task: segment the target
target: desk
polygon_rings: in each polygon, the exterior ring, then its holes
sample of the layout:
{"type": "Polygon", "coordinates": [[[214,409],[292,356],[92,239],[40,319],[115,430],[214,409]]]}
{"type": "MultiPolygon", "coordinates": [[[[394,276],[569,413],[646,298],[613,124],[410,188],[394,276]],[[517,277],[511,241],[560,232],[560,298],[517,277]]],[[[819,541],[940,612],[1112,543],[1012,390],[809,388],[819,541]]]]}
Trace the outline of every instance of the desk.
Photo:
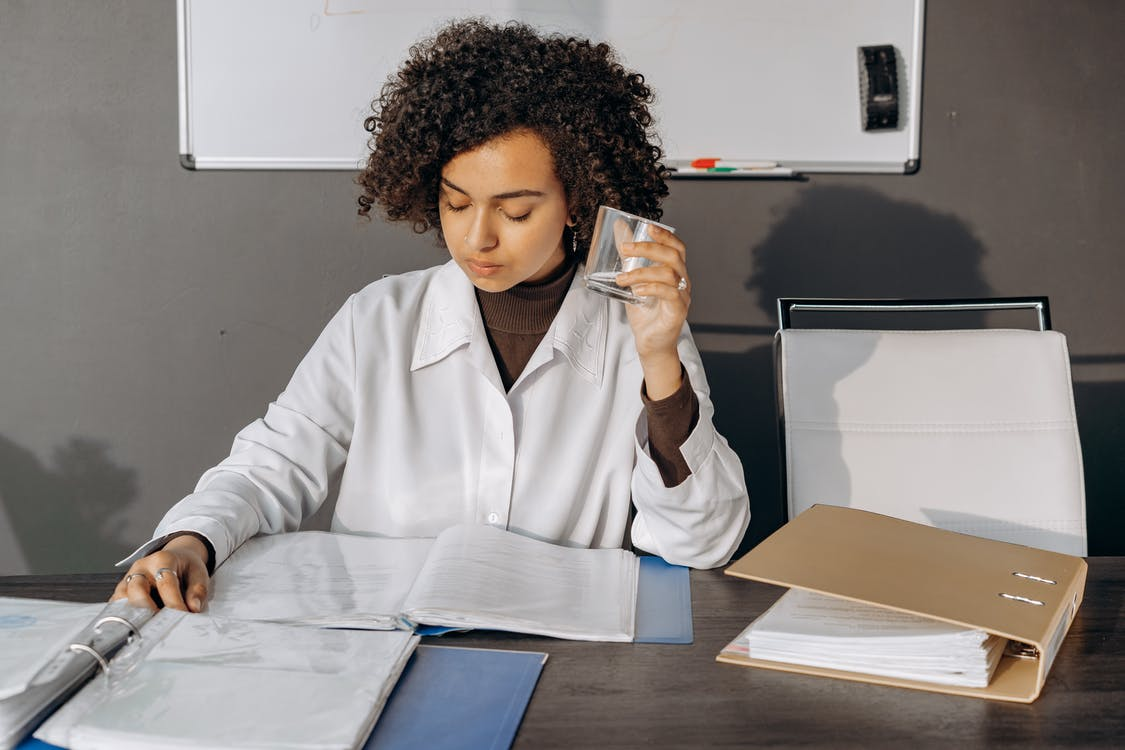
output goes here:
{"type": "MultiPolygon", "coordinates": [[[[723,576],[720,571],[692,571],[695,642],[690,646],[574,642],[502,633],[456,634],[426,641],[455,645],[545,651],[551,654],[517,736],[516,748],[700,748],[721,746],[934,747],[1121,746],[1125,721],[1125,558],[1091,558],[1085,599],[1039,699],[1031,705],[1011,704],[739,667],[714,662],[717,651],[776,599],[782,589],[723,576]]],[[[87,575],[0,577],[0,595],[96,601],[109,597],[118,575],[87,575]]]]}

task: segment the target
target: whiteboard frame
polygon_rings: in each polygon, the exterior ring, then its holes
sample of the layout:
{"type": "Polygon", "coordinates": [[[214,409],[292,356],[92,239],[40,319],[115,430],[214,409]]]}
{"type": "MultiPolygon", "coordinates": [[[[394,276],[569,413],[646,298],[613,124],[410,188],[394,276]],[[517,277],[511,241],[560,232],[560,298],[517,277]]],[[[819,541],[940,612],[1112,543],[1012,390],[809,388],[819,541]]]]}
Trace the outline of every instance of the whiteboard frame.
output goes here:
{"type": "MultiPolygon", "coordinates": [[[[904,0],[913,6],[913,43],[908,60],[900,60],[900,120],[905,121],[904,129],[909,148],[903,161],[821,160],[786,159],[777,163],[777,168],[723,173],[687,173],[674,171],[688,165],[689,161],[666,153],[665,164],[674,170],[671,176],[675,178],[733,179],[756,178],[787,178],[809,173],[870,173],[913,174],[920,168],[921,102],[925,16],[925,0],[904,0]],[[904,82],[902,74],[904,69],[910,73],[904,82]]],[[[177,0],[177,43],[180,164],[187,170],[339,170],[354,171],[362,168],[365,159],[326,158],[201,156],[196,154],[192,126],[192,69],[191,60],[192,48],[190,16],[192,0],[177,0]]]]}

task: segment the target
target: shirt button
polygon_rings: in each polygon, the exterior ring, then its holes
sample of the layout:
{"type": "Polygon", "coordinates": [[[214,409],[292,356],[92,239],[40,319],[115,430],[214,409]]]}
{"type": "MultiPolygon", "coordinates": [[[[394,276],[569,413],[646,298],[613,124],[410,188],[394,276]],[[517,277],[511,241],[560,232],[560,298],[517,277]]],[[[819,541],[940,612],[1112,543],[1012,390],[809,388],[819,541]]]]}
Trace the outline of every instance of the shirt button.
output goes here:
{"type": "Polygon", "coordinates": [[[493,512],[488,515],[488,522],[491,524],[495,524],[499,521],[499,516],[497,513],[493,512]]]}

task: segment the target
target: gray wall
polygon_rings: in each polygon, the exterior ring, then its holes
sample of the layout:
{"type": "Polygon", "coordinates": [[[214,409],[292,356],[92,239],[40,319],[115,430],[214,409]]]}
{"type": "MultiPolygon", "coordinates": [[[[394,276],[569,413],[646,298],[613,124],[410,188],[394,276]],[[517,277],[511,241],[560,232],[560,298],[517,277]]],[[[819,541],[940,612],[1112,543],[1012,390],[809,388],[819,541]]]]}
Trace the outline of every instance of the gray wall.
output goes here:
{"type": "MultiPolygon", "coordinates": [[[[441,262],[442,252],[404,227],[356,221],[351,176],[343,173],[195,173],[178,167],[174,2],[143,0],[0,1],[0,570],[0,574],[102,570],[145,538],[166,507],[190,490],[200,473],[224,455],[236,430],[263,412],[327,319],[350,293],[378,276],[441,262]]],[[[911,176],[817,176],[806,182],[673,182],[665,216],[689,240],[697,296],[690,316],[709,367],[721,428],[744,458],[755,512],[749,540],[761,538],[780,522],[769,344],[776,295],[959,296],[1045,294],[1051,298],[1055,327],[1069,335],[1086,466],[1091,554],[1125,554],[1125,463],[1117,457],[1125,414],[1125,263],[1119,258],[1125,154],[1125,4],[1106,0],[931,0],[927,12],[921,173],[911,176]]]]}

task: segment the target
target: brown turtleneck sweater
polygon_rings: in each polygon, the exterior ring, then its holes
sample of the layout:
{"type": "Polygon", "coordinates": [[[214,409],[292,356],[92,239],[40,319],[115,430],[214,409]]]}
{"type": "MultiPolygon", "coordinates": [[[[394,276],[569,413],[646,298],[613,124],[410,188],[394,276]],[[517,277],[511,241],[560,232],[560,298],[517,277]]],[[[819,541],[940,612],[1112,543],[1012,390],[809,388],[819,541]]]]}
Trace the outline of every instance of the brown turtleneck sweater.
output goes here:
{"type": "MultiPolygon", "coordinates": [[[[505,389],[509,390],[522,372],[560,308],[574,277],[576,266],[572,262],[563,265],[554,276],[534,284],[521,284],[503,292],[492,293],[475,290],[491,348],[505,389]]],[[[649,437],[649,451],[661,474],[665,486],[672,487],[682,483],[691,473],[679,449],[690,434],[698,419],[698,400],[690,384],[687,373],[683,372],[681,388],[669,397],[656,401],[650,400],[642,387],[642,400],[646,409],[649,437]]]]}

